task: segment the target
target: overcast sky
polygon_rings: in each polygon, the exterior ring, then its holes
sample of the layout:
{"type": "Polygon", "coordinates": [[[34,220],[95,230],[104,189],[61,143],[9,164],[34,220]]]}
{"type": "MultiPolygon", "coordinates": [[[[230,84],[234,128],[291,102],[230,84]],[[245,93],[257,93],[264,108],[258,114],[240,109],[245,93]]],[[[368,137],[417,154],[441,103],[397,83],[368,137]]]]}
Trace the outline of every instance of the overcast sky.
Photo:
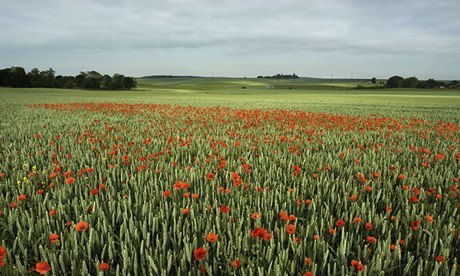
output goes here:
{"type": "Polygon", "coordinates": [[[22,66],[28,71],[35,67],[44,70],[52,67],[59,74],[77,74],[81,71],[95,70],[104,73],[119,73],[135,76],[158,74],[217,76],[244,76],[251,77],[281,73],[295,73],[301,76],[330,77],[350,77],[353,71],[354,78],[385,78],[397,74],[404,77],[415,76],[421,79],[432,77],[436,79],[460,79],[460,0],[320,0],[316,1],[298,0],[230,0],[123,1],[119,0],[48,0],[0,0],[0,67],[22,66]]]}

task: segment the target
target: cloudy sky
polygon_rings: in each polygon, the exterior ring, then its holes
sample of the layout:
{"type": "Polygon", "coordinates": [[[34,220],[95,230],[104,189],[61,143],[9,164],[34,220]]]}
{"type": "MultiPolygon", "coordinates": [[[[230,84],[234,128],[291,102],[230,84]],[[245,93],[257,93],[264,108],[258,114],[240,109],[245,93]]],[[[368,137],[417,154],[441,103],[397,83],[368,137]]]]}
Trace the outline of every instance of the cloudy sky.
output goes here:
{"type": "Polygon", "coordinates": [[[76,74],[81,71],[95,70],[104,73],[120,73],[136,76],[159,74],[218,76],[245,76],[270,75],[278,73],[295,73],[301,76],[330,77],[360,77],[365,78],[372,77],[385,78],[397,74],[406,77],[414,75],[421,79],[432,77],[436,79],[460,79],[460,0],[307,0],[233,0],[229,1],[193,0],[158,1],[154,0],[125,1],[121,0],[48,0],[0,0],[0,69],[14,65],[24,67],[28,71],[35,67],[44,70],[51,67],[59,74],[76,74]]]}

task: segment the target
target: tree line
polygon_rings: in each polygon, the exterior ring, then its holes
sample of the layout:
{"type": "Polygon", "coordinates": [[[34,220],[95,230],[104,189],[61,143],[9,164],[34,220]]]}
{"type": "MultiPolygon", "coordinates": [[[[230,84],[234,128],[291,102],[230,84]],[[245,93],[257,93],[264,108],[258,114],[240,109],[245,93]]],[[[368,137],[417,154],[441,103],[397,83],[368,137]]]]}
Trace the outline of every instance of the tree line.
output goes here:
{"type": "Polygon", "coordinates": [[[271,76],[257,76],[258,79],[262,78],[269,79],[297,79],[300,77],[295,74],[289,75],[282,74],[278,74],[271,76]]]}
{"type": "Polygon", "coordinates": [[[427,88],[425,89],[434,88],[459,88],[459,81],[452,81],[447,83],[442,81],[437,81],[433,79],[423,80],[419,80],[415,77],[411,77],[405,78],[396,75],[389,78],[385,85],[386,88],[427,88]]]}
{"type": "MultiPolygon", "coordinates": [[[[404,78],[396,75],[391,77],[386,81],[379,81],[380,85],[376,86],[369,86],[357,85],[355,89],[373,89],[396,88],[407,88],[430,89],[439,88],[456,89],[460,89],[460,82],[456,80],[450,81],[437,81],[433,79],[423,80],[419,80],[415,77],[404,78]]],[[[373,84],[378,84],[375,77],[369,81],[373,84]]]]}
{"type": "Polygon", "coordinates": [[[82,72],[75,76],[69,76],[55,75],[55,71],[51,68],[42,72],[36,68],[27,73],[23,67],[13,67],[0,70],[0,86],[6,87],[29,88],[64,88],[71,89],[75,88],[95,90],[103,89],[106,90],[130,90],[136,88],[136,80],[132,77],[127,77],[121,74],[115,74],[112,76],[105,74],[103,75],[95,71],[82,72]]]}

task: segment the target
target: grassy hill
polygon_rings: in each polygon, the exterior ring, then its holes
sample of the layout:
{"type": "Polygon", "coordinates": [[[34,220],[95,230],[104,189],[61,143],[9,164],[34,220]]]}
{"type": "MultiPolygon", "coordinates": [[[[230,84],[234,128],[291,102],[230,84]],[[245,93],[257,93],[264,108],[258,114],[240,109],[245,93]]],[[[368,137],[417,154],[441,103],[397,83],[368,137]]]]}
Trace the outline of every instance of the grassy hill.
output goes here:
{"type": "Polygon", "coordinates": [[[207,90],[248,89],[255,89],[300,90],[318,90],[341,89],[351,89],[358,85],[367,86],[372,86],[369,80],[351,79],[328,79],[310,78],[288,79],[269,79],[247,78],[226,78],[218,77],[214,78],[204,77],[182,77],[160,78],[153,77],[151,78],[146,77],[137,79],[139,89],[168,89],[172,88],[177,89],[207,90]]]}

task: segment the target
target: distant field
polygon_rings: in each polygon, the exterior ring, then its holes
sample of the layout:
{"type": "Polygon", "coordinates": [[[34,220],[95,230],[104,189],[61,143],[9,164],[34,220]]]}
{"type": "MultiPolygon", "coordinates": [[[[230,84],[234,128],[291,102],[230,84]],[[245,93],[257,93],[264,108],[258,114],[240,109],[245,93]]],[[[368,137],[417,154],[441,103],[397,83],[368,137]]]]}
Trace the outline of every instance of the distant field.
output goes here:
{"type": "Polygon", "coordinates": [[[20,89],[0,88],[0,99],[9,103],[46,102],[104,101],[123,102],[163,103],[189,105],[224,106],[252,108],[286,108],[330,113],[365,114],[377,113],[381,115],[435,118],[442,118],[452,120],[460,120],[460,90],[439,89],[435,90],[409,89],[390,90],[360,89],[351,89],[357,85],[370,85],[366,80],[333,80],[304,78],[293,80],[248,79],[238,78],[168,78],[166,79],[138,79],[138,89],[134,91],[97,91],[50,89],[20,89]]]}

